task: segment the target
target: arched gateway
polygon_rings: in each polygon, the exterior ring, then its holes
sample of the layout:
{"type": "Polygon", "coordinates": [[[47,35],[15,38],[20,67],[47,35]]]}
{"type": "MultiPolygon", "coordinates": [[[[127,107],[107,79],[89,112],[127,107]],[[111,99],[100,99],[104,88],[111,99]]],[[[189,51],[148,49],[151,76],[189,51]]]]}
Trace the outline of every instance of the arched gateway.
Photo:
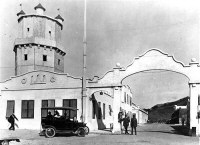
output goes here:
{"type": "MultiPolygon", "coordinates": [[[[135,58],[131,64],[125,68],[121,68],[119,64],[117,64],[117,67],[113,69],[114,70],[108,72],[101,78],[95,78],[91,81],[93,82],[97,81],[96,85],[101,87],[105,86],[111,86],[113,89],[113,94],[114,98],[113,103],[113,110],[119,110],[120,106],[119,107],[120,101],[118,98],[120,98],[120,94],[121,89],[120,88],[122,85],[122,81],[126,78],[132,75],[140,72],[156,70],[164,70],[178,73],[183,75],[187,77],[188,79],[189,88],[190,104],[190,130],[195,129],[196,129],[196,135],[200,135],[200,125],[198,119],[199,106],[198,101],[198,97],[200,93],[200,67],[198,61],[197,63],[195,59],[192,59],[188,66],[187,66],[180,62],[176,60],[173,56],[169,56],[169,55],[157,49],[152,49],[147,51],[147,52],[140,56],[135,58]]],[[[115,130],[119,129],[117,115],[118,111],[116,111],[114,117],[114,130],[115,130]]],[[[92,86],[95,86],[95,83],[93,83],[92,86]]]]}

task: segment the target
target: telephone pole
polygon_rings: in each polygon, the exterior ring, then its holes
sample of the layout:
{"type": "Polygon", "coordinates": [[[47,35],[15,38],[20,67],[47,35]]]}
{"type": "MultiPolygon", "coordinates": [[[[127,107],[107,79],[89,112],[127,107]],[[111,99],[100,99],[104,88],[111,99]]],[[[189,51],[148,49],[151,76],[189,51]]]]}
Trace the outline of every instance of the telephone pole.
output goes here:
{"type": "Polygon", "coordinates": [[[82,83],[82,122],[85,122],[86,116],[86,96],[87,98],[86,91],[87,91],[86,86],[86,72],[87,70],[86,65],[86,61],[87,45],[86,30],[87,27],[86,26],[87,22],[86,24],[86,0],[84,0],[84,29],[83,44],[83,68],[82,83]]]}

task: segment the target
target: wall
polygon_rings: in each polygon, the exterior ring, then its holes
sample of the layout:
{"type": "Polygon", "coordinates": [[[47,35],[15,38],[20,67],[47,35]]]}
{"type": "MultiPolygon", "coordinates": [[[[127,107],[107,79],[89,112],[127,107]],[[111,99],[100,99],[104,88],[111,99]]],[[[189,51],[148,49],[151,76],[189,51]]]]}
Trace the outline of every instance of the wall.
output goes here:
{"type": "Polygon", "coordinates": [[[59,44],[61,41],[61,26],[57,24],[56,20],[55,20],[51,18],[38,16],[39,15],[31,15],[23,18],[19,21],[18,38],[24,38],[33,37],[38,37],[47,39],[57,41],[59,44]],[[51,31],[51,34],[48,32],[51,31]],[[29,32],[28,30],[27,28],[29,28],[29,32]]]}
{"type": "Polygon", "coordinates": [[[41,104],[42,100],[53,99],[55,99],[55,106],[57,106],[58,107],[63,105],[63,99],[77,99],[77,106],[79,110],[77,112],[77,118],[80,122],[81,110],[81,96],[80,98],[81,90],[79,89],[53,89],[49,90],[33,90],[13,91],[2,91],[1,106],[2,106],[1,110],[2,114],[0,119],[1,121],[0,128],[3,129],[7,129],[8,127],[8,123],[6,119],[5,120],[6,112],[6,108],[7,100],[15,100],[15,114],[19,120],[17,123],[19,127],[19,129],[40,129],[41,115],[41,104]],[[30,118],[26,119],[21,118],[21,104],[22,100],[34,100],[34,118],[30,118]]]}
{"type": "Polygon", "coordinates": [[[128,113],[130,118],[131,116],[132,108],[130,100],[130,97],[133,101],[133,96],[131,91],[129,87],[127,86],[123,86],[122,88],[121,95],[121,99],[120,97],[121,101],[121,105],[120,103],[121,108],[126,112],[124,113],[128,113]],[[126,102],[125,99],[125,93],[126,95],[126,102]]]}
{"type": "Polygon", "coordinates": [[[87,122],[86,120],[88,127],[89,125],[90,130],[96,130],[101,129],[110,128],[110,124],[113,123],[113,113],[112,111],[110,115],[110,113],[109,104],[113,110],[113,97],[111,93],[112,89],[110,88],[88,88],[88,97],[87,114],[87,122]],[[99,103],[97,102],[101,102],[101,108],[102,118],[100,119],[98,119],[98,108],[96,105],[95,112],[95,117],[93,120],[93,104],[94,102],[99,103]],[[105,119],[103,119],[103,102],[105,105],[105,119]]]}
{"type": "Polygon", "coordinates": [[[45,70],[62,73],[64,72],[64,49],[59,46],[61,46],[60,41],[61,43],[61,27],[56,20],[53,19],[46,16],[44,17],[36,15],[28,15],[24,17],[19,21],[19,32],[18,37],[15,41],[15,46],[14,50],[16,54],[16,75],[22,74],[28,72],[35,70],[45,70]],[[28,54],[28,60],[24,62],[24,54],[28,54]],[[43,61],[43,55],[47,55],[47,61],[43,61]],[[60,59],[61,61],[61,65],[57,65],[57,60],[60,59]],[[23,47],[18,47],[17,45],[21,45],[23,47]]]}
{"type": "Polygon", "coordinates": [[[54,54],[54,71],[57,72],[61,73],[62,72],[63,74],[64,70],[64,56],[60,54],[62,53],[60,53],[55,51],[54,54]],[[60,61],[60,65],[58,65],[58,58],[60,61]]]}

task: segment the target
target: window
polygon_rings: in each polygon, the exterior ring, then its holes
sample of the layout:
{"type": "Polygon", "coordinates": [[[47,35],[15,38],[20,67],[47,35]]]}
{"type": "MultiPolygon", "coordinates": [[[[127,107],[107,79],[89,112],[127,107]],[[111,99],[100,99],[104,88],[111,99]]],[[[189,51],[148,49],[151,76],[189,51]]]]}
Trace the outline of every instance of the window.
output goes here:
{"type": "Polygon", "coordinates": [[[28,60],[28,55],[26,54],[24,54],[24,59],[25,61],[28,60]]]}
{"type": "Polygon", "coordinates": [[[15,101],[13,100],[8,100],[7,103],[6,118],[10,117],[11,114],[14,113],[15,103],[15,101]]]}
{"type": "Polygon", "coordinates": [[[47,61],[47,55],[43,55],[43,61],[47,61]]]}
{"type": "Polygon", "coordinates": [[[132,98],[130,96],[130,107],[132,104],[132,98]]]}
{"type": "MultiPolygon", "coordinates": [[[[70,107],[77,108],[77,99],[64,99],[63,102],[63,107],[70,107]]],[[[71,119],[74,119],[75,116],[77,119],[77,109],[76,111],[72,110],[67,110],[66,114],[67,112],[67,114],[65,115],[71,119]]]]}
{"type": "Polygon", "coordinates": [[[21,118],[34,118],[34,100],[22,100],[22,109],[21,118]]]}
{"type": "MultiPolygon", "coordinates": [[[[51,99],[53,100],[42,100],[42,107],[55,107],[55,100],[51,99]]],[[[53,110],[42,110],[41,115],[42,117],[46,117],[48,113],[48,111],[50,111],[52,115],[53,114],[54,114],[53,110]]]]}
{"type": "Polygon", "coordinates": [[[126,103],[126,92],[124,92],[124,103],[126,103]]]}
{"type": "Polygon", "coordinates": [[[92,103],[92,119],[95,119],[96,109],[96,101],[93,100],[92,103]]]}
{"type": "MultiPolygon", "coordinates": [[[[112,108],[110,104],[109,106],[109,114],[111,117],[112,113],[112,108]]],[[[121,110],[121,109],[120,108],[120,110],[121,110]]]]}
{"type": "Polygon", "coordinates": [[[127,93],[127,104],[129,104],[129,97],[127,93]]]}
{"type": "Polygon", "coordinates": [[[98,102],[98,119],[101,119],[101,102],[98,102]]]}
{"type": "Polygon", "coordinates": [[[51,31],[49,31],[49,38],[51,38],[51,31]]]}
{"type": "Polygon", "coordinates": [[[58,59],[58,65],[60,65],[60,59],[58,59]]]}
{"type": "Polygon", "coordinates": [[[105,103],[103,103],[103,119],[105,119],[105,103]]]}
{"type": "Polygon", "coordinates": [[[200,95],[198,95],[198,105],[200,105],[200,95]]]}

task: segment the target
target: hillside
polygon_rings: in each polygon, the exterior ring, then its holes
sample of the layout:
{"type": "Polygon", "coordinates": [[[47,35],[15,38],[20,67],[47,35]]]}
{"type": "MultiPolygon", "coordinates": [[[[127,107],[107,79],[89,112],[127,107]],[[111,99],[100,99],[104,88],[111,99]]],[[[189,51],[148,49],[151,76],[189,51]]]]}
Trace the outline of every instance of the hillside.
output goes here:
{"type": "Polygon", "coordinates": [[[148,111],[149,115],[148,116],[148,120],[151,122],[165,122],[170,119],[172,114],[175,110],[174,109],[174,105],[183,106],[187,105],[188,97],[185,97],[183,98],[173,102],[169,102],[162,104],[158,104],[147,110],[150,110],[148,111]]]}

